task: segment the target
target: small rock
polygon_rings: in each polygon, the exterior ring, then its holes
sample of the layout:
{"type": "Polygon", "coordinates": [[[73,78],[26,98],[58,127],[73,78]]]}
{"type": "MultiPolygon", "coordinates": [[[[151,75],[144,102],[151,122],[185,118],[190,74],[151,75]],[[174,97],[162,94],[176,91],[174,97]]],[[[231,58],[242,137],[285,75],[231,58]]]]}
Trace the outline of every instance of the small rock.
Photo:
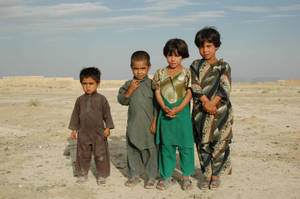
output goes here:
{"type": "Polygon", "coordinates": [[[37,165],[37,168],[42,167],[44,166],[42,165],[37,165]]]}
{"type": "Polygon", "coordinates": [[[291,126],[287,125],[286,124],[286,128],[289,128],[291,126]]]}
{"type": "Polygon", "coordinates": [[[25,186],[23,184],[19,184],[18,187],[21,188],[25,186]]]}
{"type": "Polygon", "coordinates": [[[61,184],[60,187],[66,187],[68,185],[64,184],[61,184]]]}
{"type": "Polygon", "coordinates": [[[24,177],[22,177],[19,179],[26,181],[28,180],[24,177]]]}
{"type": "Polygon", "coordinates": [[[4,151],[8,151],[9,149],[10,148],[6,147],[5,146],[4,151]]]}
{"type": "Polygon", "coordinates": [[[47,185],[43,186],[37,187],[36,191],[42,192],[43,191],[47,190],[48,188],[48,186],[47,185]]]}

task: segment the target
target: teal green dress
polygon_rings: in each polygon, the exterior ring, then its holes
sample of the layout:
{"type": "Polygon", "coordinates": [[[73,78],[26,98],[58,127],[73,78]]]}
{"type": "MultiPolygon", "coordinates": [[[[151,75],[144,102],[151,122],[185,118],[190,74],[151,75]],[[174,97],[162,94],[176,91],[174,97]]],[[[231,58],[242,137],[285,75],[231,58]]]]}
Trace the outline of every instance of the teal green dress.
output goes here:
{"type": "MultiPolygon", "coordinates": [[[[188,103],[181,112],[177,113],[176,118],[170,118],[165,115],[166,114],[161,108],[158,117],[157,126],[156,143],[159,144],[159,167],[160,173],[163,178],[167,178],[171,177],[176,166],[176,148],[180,154],[180,163],[183,175],[184,176],[190,176],[194,171],[194,150],[193,146],[194,142],[193,135],[193,130],[190,111],[190,106],[188,103]]],[[[160,91],[165,104],[167,106],[171,109],[180,105],[185,97],[187,89],[190,89],[191,85],[191,74],[189,70],[184,67],[181,72],[172,78],[170,76],[167,71],[166,67],[156,71],[152,83],[153,89],[160,91]]]]}

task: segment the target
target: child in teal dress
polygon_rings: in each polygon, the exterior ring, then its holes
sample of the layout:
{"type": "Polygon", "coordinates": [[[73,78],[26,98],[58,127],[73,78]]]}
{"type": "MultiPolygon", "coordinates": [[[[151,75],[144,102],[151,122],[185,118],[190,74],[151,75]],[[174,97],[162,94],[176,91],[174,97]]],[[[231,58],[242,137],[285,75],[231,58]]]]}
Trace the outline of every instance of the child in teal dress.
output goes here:
{"type": "Polygon", "coordinates": [[[158,189],[163,190],[167,189],[172,184],[175,182],[171,177],[176,166],[176,148],[179,152],[180,156],[180,164],[182,172],[182,189],[187,190],[192,188],[192,183],[188,177],[194,172],[194,163],[193,132],[190,111],[190,102],[192,95],[190,88],[191,86],[191,75],[189,69],[183,67],[181,63],[183,59],[189,57],[188,48],[185,42],[180,39],[171,39],[166,44],[164,48],[164,55],[168,61],[168,66],[157,70],[154,76],[152,85],[155,90],[156,98],[161,108],[158,116],[156,141],[159,146],[159,169],[161,177],[163,178],[157,186],[158,189]]]}

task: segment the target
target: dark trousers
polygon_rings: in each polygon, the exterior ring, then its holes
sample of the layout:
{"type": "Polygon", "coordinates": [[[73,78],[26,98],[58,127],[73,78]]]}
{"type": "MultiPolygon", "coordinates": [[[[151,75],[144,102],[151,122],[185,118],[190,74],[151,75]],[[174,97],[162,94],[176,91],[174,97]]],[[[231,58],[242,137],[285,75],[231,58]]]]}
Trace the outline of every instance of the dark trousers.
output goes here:
{"type": "Polygon", "coordinates": [[[109,176],[110,174],[110,163],[108,146],[107,139],[103,138],[104,139],[96,142],[97,143],[91,144],[81,143],[79,139],[77,143],[76,168],[79,175],[87,175],[90,167],[91,159],[93,153],[97,172],[99,177],[103,177],[105,178],[109,176]]]}

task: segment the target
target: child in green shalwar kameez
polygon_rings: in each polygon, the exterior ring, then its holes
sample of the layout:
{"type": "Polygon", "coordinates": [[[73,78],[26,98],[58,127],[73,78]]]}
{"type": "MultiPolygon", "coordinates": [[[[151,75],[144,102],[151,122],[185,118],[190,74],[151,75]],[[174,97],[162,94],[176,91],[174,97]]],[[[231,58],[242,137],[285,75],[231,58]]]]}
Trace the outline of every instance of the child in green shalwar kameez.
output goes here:
{"type": "Polygon", "coordinates": [[[157,186],[158,189],[163,190],[167,189],[175,181],[170,179],[176,166],[176,148],[179,152],[180,156],[180,164],[182,172],[182,189],[187,190],[192,188],[192,184],[188,177],[194,172],[194,163],[193,132],[190,111],[190,107],[189,103],[192,97],[190,88],[191,86],[191,75],[189,70],[181,65],[182,59],[189,57],[187,44],[183,40],[179,39],[171,39],[166,44],[164,48],[164,54],[168,62],[168,66],[161,69],[157,70],[154,76],[152,85],[155,90],[156,98],[161,108],[158,116],[156,141],[159,146],[159,169],[161,177],[163,178],[157,186]]]}

